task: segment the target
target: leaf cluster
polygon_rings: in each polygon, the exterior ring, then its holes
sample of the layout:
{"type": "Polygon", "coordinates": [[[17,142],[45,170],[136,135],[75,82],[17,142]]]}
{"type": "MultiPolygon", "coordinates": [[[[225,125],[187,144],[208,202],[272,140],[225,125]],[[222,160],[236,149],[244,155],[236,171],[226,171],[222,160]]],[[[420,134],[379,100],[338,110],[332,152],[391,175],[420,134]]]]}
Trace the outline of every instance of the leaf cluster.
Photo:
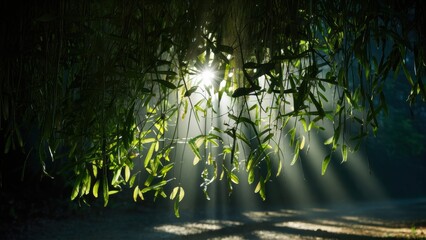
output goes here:
{"type": "Polygon", "coordinates": [[[106,206],[110,195],[119,192],[125,184],[133,189],[133,200],[142,199],[147,192],[175,200],[175,214],[179,215],[178,205],[185,195],[178,173],[171,171],[178,162],[175,146],[183,142],[194,154],[194,164],[203,163],[202,187],[208,199],[208,186],[217,179],[226,179],[230,191],[240,181],[238,173],[242,168],[248,173],[248,184],[256,183],[253,190],[265,199],[265,187],[271,176],[280,174],[285,155],[283,146],[287,142],[293,150],[291,164],[298,160],[300,151],[309,150],[310,132],[324,130],[323,121],[330,121],[334,133],[323,143],[330,146],[330,153],[324,157],[321,172],[325,174],[328,164],[338,150],[343,163],[348,159],[348,152],[357,149],[364,138],[379,128],[378,115],[388,110],[383,86],[401,71],[409,87],[408,103],[412,105],[420,98],[425,99],[426,91],[423,81],[425,64],[423,4],[419,1],[404,2],[368,1],[209,1],[107,1],[58,1],[49,6],[33,3],[13,10],[11,14],[21,15],[20,20],[4,17],[2,40],[0,115],[6,153],[15,148],[27,149],[29,155],[37,152],[40,163],[64,158],[75,175],[71,199],[84,199],[88,194],[98,198],[100,188],[106,206]],[[203,89],[195,76],[206,67],[214,69],[216,75],[212,85],[203,89]],[[185,119],[199,130],[197,134],[179,135],[179,127],[185,119]],[[30,141],[22,132],[37,129],[39,138],[30,141]],[[171,182],[176,183],[169,195],[165,186],[171,182]],[[273,174],[272,164],[278,162],[278,170],[273,174]],[[220,124],[212,121],[224,117],[220,124]],[[415,61],[412,68],[407,61],[415,61]],[[201,126],[213,125],[212,129],[201,126]]]}

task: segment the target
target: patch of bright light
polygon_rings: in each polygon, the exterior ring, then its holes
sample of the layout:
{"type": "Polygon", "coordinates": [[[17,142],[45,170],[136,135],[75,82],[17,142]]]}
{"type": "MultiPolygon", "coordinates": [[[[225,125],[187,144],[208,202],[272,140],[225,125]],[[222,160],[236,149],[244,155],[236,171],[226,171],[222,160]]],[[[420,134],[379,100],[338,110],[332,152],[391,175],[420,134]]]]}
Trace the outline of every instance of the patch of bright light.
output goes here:
{"type": "Polygon", "coordinates": [[[192,222],[181,224],[177,224],[173,225],[171,224],[167,224],[159,226],[154,227],[155,230],[167,233],[169,233],[181,236],[189,235],[198,234],[209,231],[216,231],[220,230],[225,227],[238,226],[242,225],[242,223],[234,221],[207,220],[203,220],[199,222],[192,222]]]}
{"type": "Polygon", "coordinates": [[[214,80],[215,76],[215,74],[213,70],[209,68],[204,68],[198,76],[199,79],[201,84],[207,87],[212,85],[212,81],[214,80]]]}

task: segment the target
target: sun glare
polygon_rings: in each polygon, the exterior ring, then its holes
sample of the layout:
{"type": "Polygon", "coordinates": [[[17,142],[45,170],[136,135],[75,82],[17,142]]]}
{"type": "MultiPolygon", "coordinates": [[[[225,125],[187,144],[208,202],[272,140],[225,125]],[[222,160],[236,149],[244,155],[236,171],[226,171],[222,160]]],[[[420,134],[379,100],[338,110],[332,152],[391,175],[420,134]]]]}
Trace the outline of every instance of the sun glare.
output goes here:
{"type": "Polygon", "coordinates": [[[200,84],[205,85],[203,86],[207,87],[212,85],[212,82],[215,77],[214,71],[213,70],[209,68],[206,68],[202,70],[198,76],[198,77],[200,80],[200,84]]]}

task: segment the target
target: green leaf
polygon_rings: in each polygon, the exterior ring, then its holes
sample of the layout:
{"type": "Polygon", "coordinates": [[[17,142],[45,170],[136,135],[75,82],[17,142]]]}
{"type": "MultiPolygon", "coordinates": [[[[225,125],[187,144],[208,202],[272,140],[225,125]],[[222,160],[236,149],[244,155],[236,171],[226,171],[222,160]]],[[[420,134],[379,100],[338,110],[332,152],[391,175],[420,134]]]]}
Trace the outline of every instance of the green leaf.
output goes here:
{"type": "Polygon", "coordinates": [[[114,187],[118,185],[119,185],[120,182],[119,179],[121,176],[121,172],[122,168],[119,168],[118,170],[117,168],[114,174],[113,178],[111,182],[114,187]]]}
{"type": "Polygon", "coordinates": [[[348,152],[347,145],[343,144],[341,149],[342,151],[342,162],[346,162],[348,157],[348,152]]]}
{"type": "Polygon", "coordinates": [[[177,87],[172,83],[168,81],[160,79],[153,79],[154,82],[158,82],[159,83],[165,87],[171,89],[176,89],[177,87]]]}
{"type": "Polygon", "coordinates": [[[302,117],[299,121],[301,122],[305,132],[308,132],[309,130],[308,126],[307,125],[306,120],[303,118],[302,117]]]}
{"type": "Polygon", "coordinates": [[[175,187],[172,191],[170,195],[170,199],[172,200],[175,199],[176,196],[178,192],[180,187],[175,187]]]}
{"type": "Polygon", "coordinates": [[[198,86],[194,86],[192,87],[188,90],[185,92],[184,96],[187,97],[191,96],[191,94],[195,92],[197,90],[198,86]]]}
{"type": "Polygon", "coordinates": [[[305,136],[302,136],[302,139],[300,143],[299,149],[302,150],[304,148],[305,144],[305,136]]]}
{"type": "Polygon", "coordinates": [[[78,179],[75,183],[73,188],[71,196],[71,200],[74,200],[78,195],[80,191],[80,179],[78,179]]]}
{"type": "Polygon", "coordinates": [[[277,161],[279,162],[278,168],[276,176],[277,178],[280,174],[282,169],[282,161],[281,160],[277,161]]]}
{"type": "Polygon", "coordinates": [[[131,173],[130,168],[130,167],[126,165],[125,168],[125,182],[128,182],[130,178],[131,173]]]}
{"type": "Polygon", "coordinates": [[[95,183],[93,187],[92,192],[93,195],[96,199],[98,196],[98,191],[100,183],[100,182],[99,178],[95,183]]]}
{"type": "Polygon", "coordinates": [[[217,45],[217,50],[221,52],[224,52],[229,54],[233,54],[234,49],[232,48],[234,47],[223,45],[217,45]]]}
{"type": "Polygon", "coordinates": [[[109,196],[108,192],[109,192],[108,180],[106,174],[103,179],[103,194],[104,202],[104,206],[107,206],[109,200],[109,196]]]}
{"type": "Polygon", "coordinates": [[[131,177],[129,181],[129,186],[132,187],[133,187],[135,181],[137,176],[140,172],[139,170],[138,172],[131,176],[131,177]]]}
{"type": "Polygon", "coordinates": [[[178,197],[179,202],[181,202],[185,196],[185,192],[183,187],[180,187],[179,190],[179,199],[178,197]]]}
{"type": "Polygon", "coordinates": [[[230,178],[233,183],[238,184],[239,184],[239,179],[237,175],[231,172],[230,174],[230,178]]]}
{"type": "Polygon", "coordinates": [[[259,181],[256,187],[254,192],[259,194],[263,201],[267,200],[266,199],[266,196],[265,185],[263,177],[261,176],[259,181]]]}
{"type": "Polygon", "coordinates": [[[237,98],[237,97],[246,96],[253,92],[257,90],[259,90],[259,88],[257,87],[251,87],[249,88],[243,87],[239,88],[237,88],[232,95],[232,97],[237,98]]]}
{"type": "Polygon", "coordinates": [[[146,169],[149,164],[149,162],[152,158],[152,156],[154,152],[156,144],[156,142],[152,143],[148,151],[144,161],[144,166],[146,169]]]}
{"type": "Polygon", "coordinates": [[[323,108],[320,103],[321,102],[318,102],[314,95],[310,92],[309,93],[310,99],[311,99],[315,106],[320,116],[325,116],[325,113],[323,108]]]}
{"type": "Polygon", "coordinates": [[[248,173],[248,183],[251,184],[254,182],[255,174],[254,175],[254,170],[252,167],[248,173]]]}
{"type": "Polygon", "coordinates": [[[157,140],[154,138],[143,138],[140,142],[143,144],[155,142],[157,140]]]}
{"type": "Polygon", "coordinates": [[[180,218],[179,209],[179,201],[175,201],[174,204],[174,213],[177,218],[180,218]]]}
{"type": "Polygon", "coordinates": [[[120,191],[116,190],[112,190],[108,192],[108,195],[112,195],[117,193],[120,191]]]}
{"type": "Polygon", "coordinates": [[[178,202],[181,202],[183,199],[185,195],[184,189],[181,187],[175,187],[172,191],[172,193],[170,195],[170,199],[172,200],[176,198],[177,195],[178,197],[178,202]]]}
{"type": "Polygon", "coordinates": [[[334,136],[333,136],[329,138],[324,142],[324,145],[328,145],[333,143],[334,136]]]}
{"type": "Polygon", "coordinates": [[[199,149],[196,144],[196,142],[199,137],[200,136],[193,138],[188,141],[188,143],[192,150],[195,155],[196,158],[198,158],[197,162],[194,158],[194,163],[196,164],[201,159],[201,155],[200,154],[199,149]]]}
{"type": "Polygon", "coordinates": [[[177,74],[176,72],[172,71],[168,70],[170,71],[156,71],[153,73],[159,74],[172,76],[176,76],[177,74]]]}
{"type": "Polygon", "coordinates": [[[139,186],[136,186],[134,189],[133,194],[133,198],[134,202],[137,202],[137,199],[139,195],[140,189],[139,191],[139,186]]]}
{"type": "Polygon", "coordinates": [[[193,160],[193,164],[194,166],[198,164],[201,159],[196,155],[193,160]]]}
{"type": "Polygon", "coordinates": [[[166,185],[168,181],[171,181],[169,180],[163,180],[149,187],[151,190],[157,190],[161,188],[166,185]]]}
{"type": "Polygon", "coordinates": [[[321,174],[324,175],[326,171],[328,166],[331,159],[331,155],[329,155],[331,154],[327,155],[324,159],[322,163],[322,167],[321,174]]]}
{"type": "Polygon", "coordinates": [[[300,149],[300,140],[297,140],[295,147],[294,154],[293,158],[290,164],[291,166],[294,165],[299,157],[300,149]]]}
{"type": "Polygon", "coordinates": [[[251,125],[255,126],[256,124],[248,118],[246,117],[240,117],[237,119],[237,123],[247,123],[251,125]]]}
{"type": "Polygon", "coordinates": [[[160,174],[163,176],[165,176],[167,173],[169,171],[173,168],[174,164],[175,163],[171,163],[166,165],[160,170],[160,174]]]}

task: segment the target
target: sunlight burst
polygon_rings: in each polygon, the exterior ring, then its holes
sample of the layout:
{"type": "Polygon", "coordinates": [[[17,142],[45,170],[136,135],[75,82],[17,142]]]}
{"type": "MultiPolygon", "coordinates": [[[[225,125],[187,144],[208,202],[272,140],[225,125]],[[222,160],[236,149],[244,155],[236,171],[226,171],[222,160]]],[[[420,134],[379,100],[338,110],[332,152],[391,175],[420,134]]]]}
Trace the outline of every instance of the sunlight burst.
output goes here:
{"type": "Polygon", "coordinates": [[[206,87],[208,87],[212,85],[212,81],[214,80],[215,76],[215,74],[213,70],[207,67],[206,66],[198,75],[199,80],[200,78],[200,84],[201,84],[206,87]]]}

